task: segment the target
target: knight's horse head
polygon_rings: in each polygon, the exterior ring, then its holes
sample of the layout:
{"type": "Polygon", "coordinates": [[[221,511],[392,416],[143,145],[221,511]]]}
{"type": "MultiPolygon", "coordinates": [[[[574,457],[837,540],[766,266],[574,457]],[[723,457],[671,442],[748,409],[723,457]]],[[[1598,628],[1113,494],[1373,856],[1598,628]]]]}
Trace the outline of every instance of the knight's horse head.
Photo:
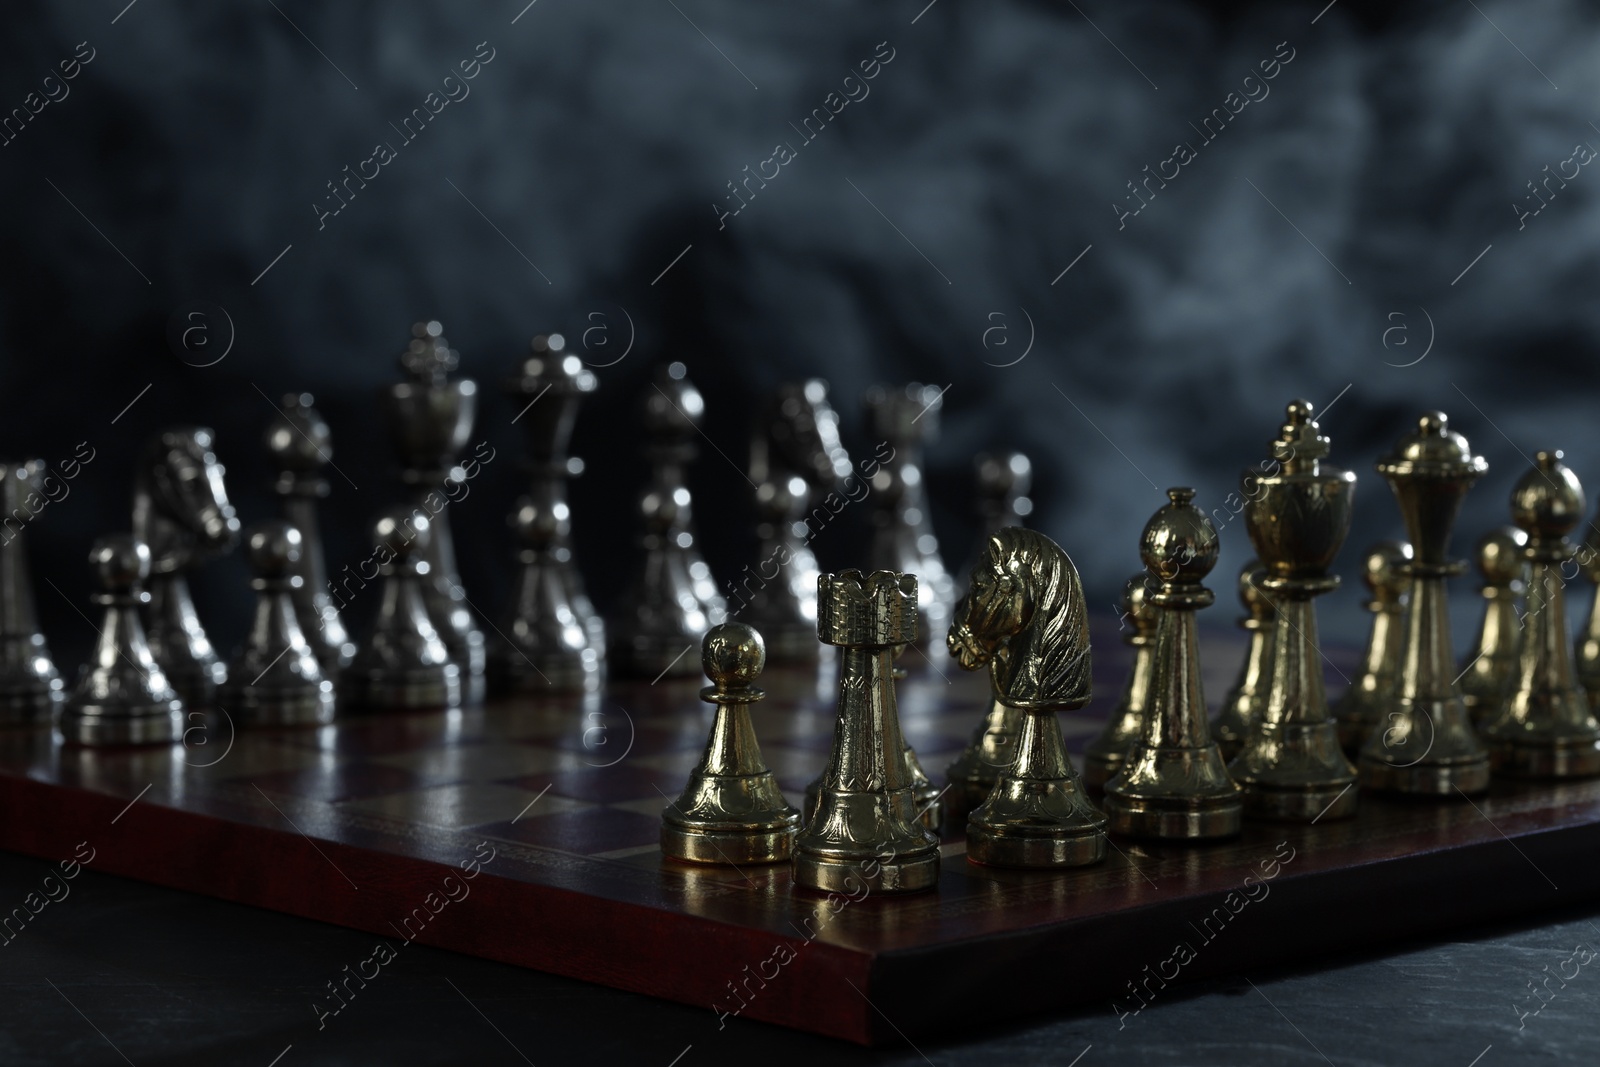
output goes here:
{"type": "Polygon", "coordinates": [[[223,479],[225,469],[213,453],[214,434],[208,427],[171,428],[148,440],[140,455],[135,481],[134,522],[136,534],[151,544],[153,553],[160,557],[183,557],[196,552],[204,555],[227,551],[237,540],[241,524],[228,497],[223,479]]]}
{"type": "Polygon", "coordinates": [[[1005,704],[1018,707],[1081,707],[1090,696],[1090,646],[1087,618],[1079,575],[1067,554],[1045,535],[1014,526],[991,535],[971,576],[969,589],[959,602],[945,643],[964,670],[975,670],[990,664],[995,693],[1005,704]]]}
{"type": "Polygon", "coordinates": [[[850,473],[850,459],[842,443],[839,428],[840,418],[827,399],[827,383],[818,378],[780,386],[760,414],[752,439],[751,478],[758,483],[798,474],[814,490],[823,491],[838,488],[850,473]]]}

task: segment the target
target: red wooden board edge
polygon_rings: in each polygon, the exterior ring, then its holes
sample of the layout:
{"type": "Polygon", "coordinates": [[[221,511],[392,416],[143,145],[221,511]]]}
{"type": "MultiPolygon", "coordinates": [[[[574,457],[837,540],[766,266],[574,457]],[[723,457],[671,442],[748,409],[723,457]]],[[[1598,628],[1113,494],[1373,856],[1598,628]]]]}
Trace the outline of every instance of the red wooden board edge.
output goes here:
{"type": "MultiPolygon", "coordinates": [[[[322,840],[315,847],[293,830],[229,823],[186,811],[28,779],[0,777],[0,810],[31,815],[0,823],[0,847],[53,860],[65,859],[82,839],[95,849],[94,869],[365,931],[399,945],[404,935],[395,924],[418,908],[430,921],[411,929],[418,942],[706,1008],[709,1028],[721,1028],[723,1012],[866,1044],[887,1044],[1035,1011],[1104,1003],[1108,1025],[1136,1026],[1140,1002],[1155,1003],[1186,982],[1411,937],[1600,895],[1600,823],[1529,828],[1508,839],[1497,838],[1297,875],[1287,868],[1266,895],[1230,913],[1226,891],[1146,904],[1131,912],[1089,915],[1054,925],[875,954],[757,929],[495,876],[491,860],[469,884],[469,895],[433,914],[423,904],[451,876],[464,880],[457,866],[322,840]],[[1218,907],[1230,920],[1195,926],[1218,907]],[[111,827],[124,819],[139,832],[120,835],[111,827]]],[[[308,974],[308,1005],[326,995],[308,974]]]]}

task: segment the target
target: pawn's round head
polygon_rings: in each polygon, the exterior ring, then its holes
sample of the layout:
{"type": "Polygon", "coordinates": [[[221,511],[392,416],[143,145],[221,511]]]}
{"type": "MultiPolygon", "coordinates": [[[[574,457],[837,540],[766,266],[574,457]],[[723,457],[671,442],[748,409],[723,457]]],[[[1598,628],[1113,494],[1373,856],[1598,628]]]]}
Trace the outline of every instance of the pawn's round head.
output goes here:
{"type": "MultiPolygon", "coordinates": [[[[407,511],[403,509],[395,509],[384,513],[375,521],[372,532],[372,540],[375,547],[389,550],[395,563],[403,565],[421,556],[428,544],[431,533],[429,519],[419,511],[407,511]]],[[[417,566],[426,569],[426,563],[418,561],[417,566]]]]}
{"type": "Polygon", "coordinates": [[[1493,586],[1509,586],[1521,578],[1525,562],[1524,550],[1528,537],[1525,531],[1514,526],[1501,526],[1487,532],[1478,542],[1475,557],[1478,569],[1486,585],[1493,586]]]}
{"type": "Polygon", "coordinates": [[[536,550],[548,549],[570,533],[569,507],[563,502],[537,502],[531,498],[524,496],[517,501],[509,521],[520,544],[526,548],[536,550]]]}
{"type": "Polygon", "coordinates": [[[1397,600],[1404,592],[1407,580],[1407,566],[1413,558],[1412,547],[1405,541],[1387,540],[1376,543],[1368,550],[1363,567],[1363,581],[1375,598],[1385,601],[1397,600]]]}
{"type": "Polygon", "coordinates": [[[1256,559],[1251,559],[1242,567],[1238,577],[1238,595],[1241,603],[1252,619],[1265,619],[1273,614],[1274,609],[1261,584],[1268,577],[1269,571],[1256,559]]]}
{"type": "Polygon", "coordinates": [[[1563,454],[1559,449],[1535,453],[1534,468],[1525,473],[1514,487],[1511,498],[1512,521],[1534,540],[1558,540],[1565,537],[1581,520],[1585,504],[1583,490],[1575,474],[1561,462],[1563,454]]]}
{"type": "Polygon", "coordinates": [[[269,521],[253,525],[247,539],[247,549],[249,566],[255,576],[268,579],[282,578],[302,556],[303,537],[297,527],[285,521],[269,521]]]}
{"type": "Polygon", "coordinates": [[[1158,510],[1145,527],[1141,537],[1141,558],[1150,574],[1162,582],[1178,585],[1198,585],[1216,564],[1219,550],[1218,534],[1209,518],[1193,504],[1194,490],[1185,486],[1168,489],[1169,503],[1158,510]]]}
{"type": "Polygon", "coordinates": [[[758,631],[746,624],[730,621],[716,626],[709,630],[703,640],[702,660],[705,673],[717,689],[726,690],[748,686],[763,671],[766,654],[764,640],[758,631]]]}
{"type": "Polygon", "coordinates": [[[149,577],[151,565],[151,553],[147,544],[129,534],[118,534],[101,538],[94,542],[89,558],[101,588],[108,592],[120,592],[128,590],[149,577]]]}
{"type": "Polygon", "coordinates": [[[1127,619],[1136,635],[1148,635],[1153,633],[1158,621],[1158,613],[1153,610],[1148,599],[1151,591],[1149,573],[1141,571],[1128,579],[1123,588],[1118,604],[1123,618],[1127,619]]]}

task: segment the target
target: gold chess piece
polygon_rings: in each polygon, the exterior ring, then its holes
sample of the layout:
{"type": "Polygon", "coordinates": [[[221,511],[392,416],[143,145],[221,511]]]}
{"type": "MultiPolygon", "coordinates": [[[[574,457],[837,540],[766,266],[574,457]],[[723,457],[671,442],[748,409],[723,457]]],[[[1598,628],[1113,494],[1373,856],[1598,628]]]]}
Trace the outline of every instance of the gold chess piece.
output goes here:
{"type": "Polygon", "coordinates": [[[787,803],[774,777],[763,762],[751,720],[750,705],[764,698],[764,691],[752,684],[765,666],[765,644],[759,632],[744,623],[728,622],[711,628],[702,641],[702,665],[712,684],[701,691],[702,699],[717,706],[716,715],[705,752],[680,797],[664,810],[660,838],[664,855],[689,862],[732,865],[782,862],[790,857],[793,839],[800,826],[799,812],[787,803]]]}
{"type": "Polygon", "coordinates": [[[1251,817],[1302,822],[1353,816],[1357,807],[1356,770],[1343,753],[1325,695],[1314,598],[1338,588],[1339,578],[1327,572],[1349,533],[1356,480],[1354,473],[1325,464],[1330,442],[1321,433],[1311,403],[1296,399],[1286,407],[1286,420],[1270,450],[1279,467],[1270,475],[1245,474],[1257,484],[1244,509],[1247,530],[1268,573],[1257,585],[1273,607],[1273,654],[1262,715],[1251,726],[1243,747],[1228,767],[1230,775],[1242,787],[1245,812],[1251,817]]]}
{"type": "Polygon", "coordinates": [[[1084,753],[1084,783],[1090,790],[1100,790],[1121,769],[1129,749],[1140,736],[1147,711],[1152,680],[1152,661],[1154,638],[1158,615],[1147,602],[1150,586],[1148,575],[1143,571],[1126,581],[1119,603],[1123,615],[1131,624],[1122,635],[1123,642],[1133,648],[1133,659],[1123,693],[1101,732],[1087,746],[1084,753]]]}
{"type": "Polygon", "coordinates": [[[1214,595],[1200,583],[1217,562],[1218,538],[1212,522],[1193,504],[1194,490],[1187,488],[1168,489],[1169,502],[1148,521],[1141,538],[1141,555],[1155,588],[1148,601],[1159,612],[1153,656],[1151,698],[1142,733],[1129,752],[1122,770],[1105,785],[1105,804],[1112,831],[1131,836],[1177,839],[1220,838],[1239,833],[1242,810],[1239,788],[1229,776],[1219,748],[1210,737],[1200,675],[1196,611],[1213,603],[1214,595]]]}
{"type": "Polygon", "coordinates": [[[1238,619],[1238,625],[1249,634],[1248,646],[1234,685],[1224,698],[1220,713],[1211,725],[1211,733],[1226,760],[1232,760],[1243,747],[1253,724],[1262,718],[1267,700],[1274,645],[1274,607],[1260,583],[1268,576],[1268,570],[1253,558],[1245,564],[1239,573],[1238,596],[1247,613],[1238,619]]]}
{"type": "MultiPolygon", "coordinates": [[[[946,809],[943,797],[946,791],[938,788],[928,776],[910,742],[906,740],[903,750],[903,756],[912,785],[914,800],[919,821],[929,830],[938,833],[942,827],[946,809]]],[[[804,817],[808,822],[817,812],[826,769],[807,785],[804,803],[804,817]]],[[[908,646],[900,645],[893,648],[891,676],[896,685],[908,676],[908,670],[899,664],[899,660],[908,646]]]]}
{"type": "Polygon", "coordinates": [[[1468,440],[1449,428],[1447,415],[1436,411],[1421,415],[1416,430],[1400,440],[1394,451],[1375,466],[1394,492],[1413,547],[1413,559],[1404,566],[1409,585],[1400,676],[1395,692],[1379,706],[1379,717],[1359,756],[1360,784],[1381,791],[1439,796],[1480,792],[1489,786],[1489,756],[1471,727],[1455,679],[1447,600],[1447,579],[1462,572],[1464,565],[1447,559],[1450,534],[1466,492],[1487,469],[1486,460],[1472,454],[1468,440]]]}
{"type": "Polygon", "coordinates": [[[1407,599],[1407,565],[1413,556],[1410,545],[1397,539],[1377,542],[1367,552],[1362,577],[1370,595],[1364,606],[1373,616],[1361,669],[1333,708],[1341,745],[1349,757],[1355,758],[1381,716],[1380,706],[1392,697],[1398,687],[1403,639],[1401,624],[1407,599]]]}
{"type": "Polygon", "coordinates": [[[1012,526],[991,535],[970,577],[969,591],[959,604],[945,643],[965,671],[989,667],[994,699],[1022,712],[1014,762],[1000,774],[987,799],[967,817],[967,855],[971,862],[1007,867],[1048,868],[1083,866],[1105,859],[1107,819],[1089,800],[1065,750],[1057,712],[1084,706],[1091,697],[1090,637],[1080,578],[1068,555],[1043,534],[1012,526]]]}
{"type": "Polygon", "coordinates": [[[1589,582],[1596,586],[1585,625],[1576,640],[1576,670],[1580,683],[1584,688],[1592,707],[1600,705],[1600,517],[1589,524],[1584,541],[1575,558],[1580,570],[1589,582]]]}
{"type": "Polygon", "coordinates": [[[1523,640],[1513,685],[1482,730],[1494,771],[1517,777],[1571,778],[1600,775],[1600,727],[1573,672],[1569,652],[1562,568],[1574,557],[1574,546],[1566,535],[1581,521],[1586,501],[1578,478],[1561,463],[1561,451],[1539,451],[1533,468],[1520,479],[1511,494],[1513,521],[1528,537],[1521,554],[1530,566],[1523,640]]]}
{"type": "Polygon", "coordinates": [[[818,578],[818,639],[841,648],[839,698],[833,745],[819,792],[818,809],[795,839],[792,856],[794,883],[803,887],[825,891],[910,892],[934,887],[939,869],[938,839],[918,822],[912,778],[903,755],[905,744],[899,725],[892,673],[893,648],[917,639],[917,577],[892,571],[876,571],[866,575],[853,570],[818,578]]]}
{"type": "Polygon", "coordinates": [[[1501,526],[1486,533],[1477,544],[1476,563],[1484,582],[1480,592],[1484,602],[1484,614],[1476,644],[1461,665],[1459,683],[1472,724],[1480,728],[1498,711],[1509,693],[1517,672],[1523,627],[1516,606],[1525,589],[1527,533],[1514,526],[1501,526]]]}

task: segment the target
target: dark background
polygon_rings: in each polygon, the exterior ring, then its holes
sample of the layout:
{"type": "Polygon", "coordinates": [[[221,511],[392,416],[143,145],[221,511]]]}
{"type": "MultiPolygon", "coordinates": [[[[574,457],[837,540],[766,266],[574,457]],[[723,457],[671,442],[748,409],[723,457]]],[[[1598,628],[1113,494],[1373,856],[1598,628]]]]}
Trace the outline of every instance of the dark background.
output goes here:
{"type": "MultiPolygon", "coordinates": [[[[1582,3],[1333,4],[1089,3],[751,5],[721,2],[483,4],[98,1],[6,4],[0,106],[8,114],[85,40],[96,58],[0,152],[5,453],[60,461],[86,440],[98,456],[30,531],[38,582],[42,618],[66,670],[92,634],[74,609],[89,591],[85,554],[94,536],[127,527],[133,452],[167,423],[211,424],[245,522],[275,513],[261,432],[284,391],[311,390],[334,431],[333,493],[324,510],[330,571],[365,557],[366,524],[398,494],[376,392],[392,381],[412,320],[438,316],[484,395],[477,430],[499,453],[451,514],[472,599],[491,613],[505,600],[512,550],[503,519],[521,485],[516,408],[499,390],[536,332],[563,330],[594,365],[611,362],[581,414],[574,449],[590,463],[573,496],[581,562],[604,609],[630,576],[640,463],[635,414],[655,364],[682,359],[706,398],[708,439],[692,478],[702,542],[723,581],[754,555],[749,488],[742,478],[752,401],[781,380],[828,377],[853,450],[871,452],[858,398],[872,382],[918,380],[949,386],[930,464],[934,519],[952,567],[970,551],[972,453],[991,446],[1023,448],[1036,462],[1036,523],[1075,556],[1095,606],[1108,610],[1164,487],[1191,483],[1214,509],[1264,451],[1292,396],[1326,407],[1334,460],[1359,472],[1356,527],[1338,569],[1351,576],[1368,541],[1399,533],[1396,509],[1370,465],[1426,408],[1444,408],[1492,465],[1463,515],[1457,551],[1506,515],[1507,492],[1534,449],[1561,446],[1579,476],[1600,470],[1592,412],[1600,219],[1586,169],[1520,232],[1512,204],[1584,139],[1600,146],[1600,13],[1582,3]],[[1162,160],[1282,42],[1295,58],[1149,206],[1117,228],[1127,182],[1162,160]],[[391,129],[485,40],[495,59],[409,146],[391,129]],[[234,345],[217,365],[168,344],[168,322],[202,303],[226,309],[234,345]],[[800,145],[796,125],[886,40],[895,57],[814,142],[800,145]],[[721,230],[712,207],[781,141],[798,143],[798,158],[721,230]],[[321,231],[313,205],[381,139],[399,154],[321,231]]],[[[205,570],[195,596],[224,653],[242,634],[249,602],[238,554],[205,570]]],[[[824,567],[860,564],[869,506],[857,504],[818,540],[824,567]]],[[[1232,618],[1232,574],[1249,553],[1242,521],[1225,524],[1214,623],[1232,618]]],[[[1325,630],[1360,639],[1359,592],[1348,587],[1322,603],[1325,630]]],[[[1471,625],[1467,582],[1457,585],[1457,643],[1471,625]]],[[[350,620],[360,636],[370,606],[356,603],[350,620]]],[[[213,346],[230,331],[212,311],[213,346]]]]}

